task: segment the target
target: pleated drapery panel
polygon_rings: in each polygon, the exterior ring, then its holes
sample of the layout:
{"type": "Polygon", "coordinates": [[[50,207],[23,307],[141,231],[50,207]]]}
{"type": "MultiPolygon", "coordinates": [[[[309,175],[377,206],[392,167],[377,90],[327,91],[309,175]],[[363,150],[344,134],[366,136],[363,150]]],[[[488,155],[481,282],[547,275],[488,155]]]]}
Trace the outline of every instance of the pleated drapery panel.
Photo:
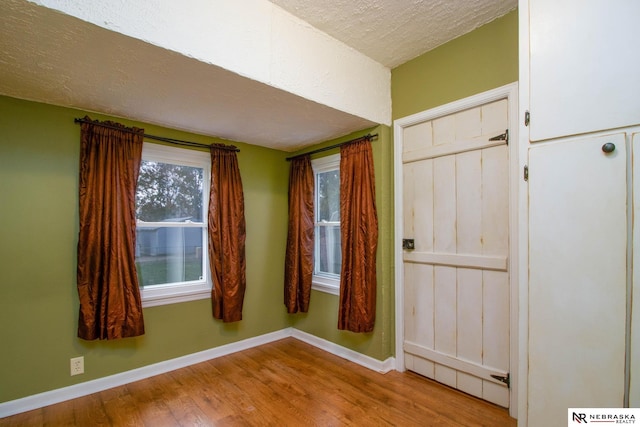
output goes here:
{"type": "Polygon", "coordinates": [[[340,179],[340,204],[342,259],[338,329],[356,332],[370,332],[374,329],[376,309],[376,255],[378,236],[378,223],[375,200],[375,183],[373,158],[370,139],[366,139],[341,146],[340,179]]]}
{"type": "Polygon", "coordinates": [[[285,259],[284,302],[288,313],[308,312],[311,291],[313,271],[314,231],[314,177],[310,157],[306,156],[292,159],[290,167],[288,196],[289,200],[289,211],[288,234],[285,259]]]}
{"type": "Polygon", "coordinates": [[[144,334],[144,326],[141,299],[135,265],[135,240],[136,236],[135,195],[142,153],[143,129],[128,129],[114,122],[104,122],[112,128],[100,126],[98,121],[81,124],[80,174],[79,179],[79,238],[77,250],[77,288],[80,302],[78,336],[85,340],[126,338],[144,334]]]}
{"type": "Polygon", "coordinates": [[[213,284],[212,291],[212,306],[214,318],[228,322],[241,321],[244,296],[246,287],[246,271],[245,248],[246,228],[245,221],[243,188],[237,159],[236,152],[219,148],[213,145],[211,149],[211,182],[208,218],[209,232],[209,258],[213,284]]]}

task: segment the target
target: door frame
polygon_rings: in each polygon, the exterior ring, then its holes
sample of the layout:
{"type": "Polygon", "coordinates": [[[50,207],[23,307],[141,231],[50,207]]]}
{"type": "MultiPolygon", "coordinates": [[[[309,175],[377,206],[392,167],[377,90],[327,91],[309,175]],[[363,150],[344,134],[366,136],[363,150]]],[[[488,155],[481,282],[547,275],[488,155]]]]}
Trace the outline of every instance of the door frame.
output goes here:
{"type": "Polygon", "coordinates": [[[402,372],[406,370],[403,351],[404,333],[404,268],[402,244],[403,232],[403,165],[402,161],[403,139],[403,130],[410,126],[503,99],[507,99],[508,104],[509,154],[509,248],[508,257],[510,300],[510,406],[509,410],[512,417],[517,418],[519,392],[524,384],[520,384],[519,363],[521,351],[526,355],[526,341],[518,341],[526,338],[526,322],[521,322],[519,315],[520,296],[526,295],[526,275],[523,281],[521,276],[526,270],[526,256],[522,260],[522,254],[527,252],[519,250],[526,241],[526,198],[521,198],[526,192],[526,184],[520,177],[526,153],[522,151],[521,143],[518,136],[518,83],[514,82],[491,90],[395,120],[394,125],[394,212],[395,302],[395,370],[402,372]]]}

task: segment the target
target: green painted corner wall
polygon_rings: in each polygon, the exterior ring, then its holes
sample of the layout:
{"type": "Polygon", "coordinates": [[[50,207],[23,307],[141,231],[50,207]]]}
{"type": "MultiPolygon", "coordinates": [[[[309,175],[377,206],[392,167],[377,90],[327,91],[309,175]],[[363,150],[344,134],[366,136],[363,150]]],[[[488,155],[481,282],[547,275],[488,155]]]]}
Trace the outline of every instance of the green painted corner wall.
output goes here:
{"type": "Polygon", "coordinates": [[[392,98],[392,115],[394,119],[403,117],[511,83],[518,80],[518,20],[517,9],[469,33],[444,44],[392,70],[391,76],[392,98]]]}
{"type": "MultiPolygon", "coordinates": [[[[241,150],[238,156],[244,186],[247,230],[246,252],[247,264],[247,288],[242,322],[224,324],[211,318],[210,299],[148,308],[144,309],[146,334],[141,337],[112,341],[83,341],[76,337],[78,306],[75,277],[78,224],[78,200],[79,126],[73,123],[73,118],[85,116],[85,112],[0,96],[0,340],[3,348],[0,354],[0,403],[129,370],[289,327],[290,321],[283,304],[282,289],[287,226],[287,193],[288,173],[285,158],[288,153],[235,142],[241,150]],[[69,376],[69,358],[81,355],[85,357],[85,375],[69,376]]],[[[206,143],[229,142],[126,120],[112,119],[127,125],[143,127],[147,133],[206,143]]],[[[90,114],[92,118],[111,119],[102,115],[90,114]]]]}
{"type": "MultiPolygon", "coordinates": [[[[369,133],[378,135],[378,139],[372,142],[374,164],[376,195],[376,204],[379,226],[379,234],[377,256],[376,325],[371,333],[354,333],[337,329],[339,296],[313,290],[310,301],[309,312],[292,315],[293,326],[300,330],[379,360],[384,360],[392,356],[394,344],[393,337],[394,320],[393,303],[393,274],[393,148],[389,126],[381,125],[329,141],[299,152],[309,151],[363,136],[369,133]]],[[[315,158],[338,153],[338,148],[312,156],[315,158]]]]}

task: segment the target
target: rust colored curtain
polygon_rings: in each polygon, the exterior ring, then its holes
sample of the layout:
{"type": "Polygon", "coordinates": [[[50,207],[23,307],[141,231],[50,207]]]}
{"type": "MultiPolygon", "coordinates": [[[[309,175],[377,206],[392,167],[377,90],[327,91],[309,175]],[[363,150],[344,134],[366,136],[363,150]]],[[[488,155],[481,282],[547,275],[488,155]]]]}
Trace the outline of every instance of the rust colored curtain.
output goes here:
{"type": "Polygon", "coordinates": [[[236,153],[213,145],[211,149],[211,182],[208,218],[209,232],[209,259],[213,283],[212,294],[212,306],[214,318],[227,322],[241,321],[246,282],[245,240],[246,233],[245,228],[244,203],[243,188],[236,153]]]}
{"type": "Polygon", "coordinates": [[[142,151],[143,129],[128,129],[116,123],[104,122],[108,125],[123,129],[111,129],[95,123],[82,123],[81,136],[79,189],[79,209],[80,225],[77,252],[77,284],[80,303],[78,331],[78,336],[85,340],[126,338],[144,334],[143,312],[135,264],[135,239],[136,235],[135,196],[142,151]]]}
{"type": "Polygon", "coordinates": [[[370,140],[363,140],[341,146],[340,177],[340,204],[342,261],[340,291],[338,329],[356,332],[372,332],[375,323],[376,301],[376,254],[378,235],[378,224],[375,201],[374,166],[370,140]]]}
{"type": "Polygon", "coordinates": [[[288,313],[307,312],[309,307],[313,270],[314,232],[314,177],[309,155],[291,160],[289,179],[289,218],[285,265],[284,301],[288,313]]]}

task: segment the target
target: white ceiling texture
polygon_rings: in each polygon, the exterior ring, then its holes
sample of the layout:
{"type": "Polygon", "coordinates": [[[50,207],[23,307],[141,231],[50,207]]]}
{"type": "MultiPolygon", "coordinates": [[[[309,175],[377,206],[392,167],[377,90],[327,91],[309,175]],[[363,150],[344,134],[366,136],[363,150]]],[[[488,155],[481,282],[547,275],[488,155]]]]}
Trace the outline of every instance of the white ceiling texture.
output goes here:
{"type": "Polygon", "coordinates": [[[391,125],[390,69],[513,10],[518,0],[269,0],[242,0],[236,3],[225,0],[149,0],[132,2],[125,0],[1,0],[0,5],[0,94],[25,99],[80,109],[287,151],[292,151],[381,123],[391,125]]]}
{"type": "Polygon", "coordinates": [[[517,0],[269,0],[287,11],[378,62],[392,69],[436,47],[471,31],[517,8],[517,0]]]}

